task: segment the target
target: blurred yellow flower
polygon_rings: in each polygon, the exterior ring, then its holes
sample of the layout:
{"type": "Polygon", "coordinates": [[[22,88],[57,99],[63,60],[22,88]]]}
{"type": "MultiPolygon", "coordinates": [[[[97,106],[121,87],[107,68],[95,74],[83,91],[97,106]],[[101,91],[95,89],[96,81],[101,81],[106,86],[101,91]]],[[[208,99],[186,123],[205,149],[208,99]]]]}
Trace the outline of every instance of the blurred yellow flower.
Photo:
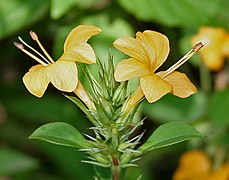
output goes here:
{"type": "Polygon", "coordinates": [[[175,180],[228,180],[229,178],[229,164],[227,163],[221,166],[217,169],[216,170],[212,170],[212,163],[209,157],[204,151],[198,150],[193,150],[195,151],[190,151],[183,154],[180,159],[178,167],[174,173],[172,179],[175,180]]]}
{"type": "Polygon", "coordinates": [[[145,95],[146,99],[150,102],[155,102],[167,93],[171,93],[182,98],[188,97],[189,96],[197,91],[196,88],[190,81],[185,74],[175,71],[182,64],[192,55],[194,51],[190,51],[188,55],[166,71],[163,71],[155,73],[156,70],[163,64],[167,57],[169,53],[169,41],[166,36],[154,31],[146,30],[145,32],[136,32],[136,38],[126,37],[120,38],[115,41],[114,45],[117,49],[131,57],[120,61],[117,65],[115,72],[115,79],[119,82],[129,80],[136,77],[140,77],[140,89],[138,88],[135,95],[138,99],[145,95]]]}
{"type": "Polygon", "coordinates": [[[34,59],[41,64],[37,65],[30,68],[29,72],[26,73],[23,78],[23,82],[30,93],[38,97],[42,97],[47,87],[50,82],[58,89],[62,91],[68,92],[72,92],[77,87],[78,79],[78,73],[77,68],[75,62],[81,62],[91,64],[96,62],[96,58],[93,50],[91,46],[87,42],[90,37],[99,33],[102,30],[97,27],[89,25],[80,25],[73,29],[68,35],[64,45],[64,52],[62,56],[56,61],[52,59],[43,47],[39,40],[37,36],[34,32],[30,32],[31,36],[38,44],[46,56],[47,58],[44,57],[39,53],[27,44],[19,37],[19,40],[25,45],[34,51],[43,58],[43,61],[25,49],[23,45],[15,42],[15,46],[34,59]]]}
{"type": "Polygon", "coordinates": [[[224,60],[225,56],[229,56],[229,35],[225,30],[224,28],[209,27],[205,27],[205,26],[200,28],[198,34],[194,36],[193,35],[192,42],[193,44],[198,41],[202,41],[205,45],[205,47],[201,52],[200,50],[200,55],[203,60],[204,64],[211,70],[214,71],[218,71],[222,68],[224,64],[224,60]]]}
{"type": "Polygon", "coordinates": [[[209,175],[209,179],[207,180],[228,180],[229,178],[229,163],[224,164],[222,167],[221,167],[218,169],[214,171],[209,175]]]}
{"type": "Polygon", "coordinates": [[[208,156],[204,152],[199,150],[194,150],[196,151],[190,151],[183,154],[180,159],[178,168],[176,170],[174,174],[172,179],[175,180],[207,180],[208,176],[210,172],[211,166],[211,162],[208,156]]]}

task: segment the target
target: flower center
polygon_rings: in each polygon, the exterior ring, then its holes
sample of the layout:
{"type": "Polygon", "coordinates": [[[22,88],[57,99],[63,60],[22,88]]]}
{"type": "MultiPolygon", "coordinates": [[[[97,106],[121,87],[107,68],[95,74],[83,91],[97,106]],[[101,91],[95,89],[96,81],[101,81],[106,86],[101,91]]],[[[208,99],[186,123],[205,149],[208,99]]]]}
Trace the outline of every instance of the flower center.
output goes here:
{"type": "Polygon", "coordinates": [[[40,42],[36,33],[32,31],[30,31],[30,35],[34,41],[36,41],[43,53],[44,53],[46,57],[45,57],[40,53],[32,47],[25,42],[21,37],[18,37],[18,38],[21,43],[14,42],[14,45],[23,52],[44,66],[48,66],[50,64],[54,63],[54,61],[51,57],[47,52],[43,46],[40,42]],[[30,52],[25,49],[23,45],[23,44],[34,52],[43,59],[44,60],[42,60],[30,52]]]}
{"type": "Polygon", "coordinates": [[[161,77],[164,78],[173,72],[181,66],[186,62],[197,52],[205,45],[201,42],[199,42],[195,44],[189,52],[185,54],[182,58],[168,69],[166,70],[164,75],[161,77]]]}

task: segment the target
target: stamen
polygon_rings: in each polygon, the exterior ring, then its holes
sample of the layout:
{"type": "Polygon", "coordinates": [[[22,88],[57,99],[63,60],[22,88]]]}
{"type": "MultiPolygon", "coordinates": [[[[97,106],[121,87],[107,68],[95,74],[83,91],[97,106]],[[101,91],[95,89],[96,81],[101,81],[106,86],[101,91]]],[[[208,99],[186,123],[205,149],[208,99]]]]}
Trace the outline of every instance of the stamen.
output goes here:
{"type": "Polygon", "coordinates": [[[168,69],[166,70],[164,75],[161,77],[164,78],[174,71],[181,66],[186,62],[197,52],[205,45],[201,42],[198,42],[198,43],[194,45],[190,51],[184,55],[181,59],[168,69]]]}
{"type": "Polygon", "coordinates": [[[14,43],[15,47],[16,47],[21,50],[22,49],[24,49],[24,46],[22,44],[15,42],[14,43]]]}
{"type": "Polygon", "coordinates": [[[14,45],[19,49],[29,56],[35,60],[39,63],[45,66],[47,66],[47,64],[45,63],[40,59],[25,49],[23,45],[19,43],[15,42],[14,41],[14,45]]]}
{"type": "Polygon", "coordinates": [[[49,64],[51,64],[45,57],[32,47],[29,45],[24,41],[23,40],[21,37],[18,37],[18,38],[22,43],[33,51],[37,54],[49,64]]]}
{"type": "Polygon", "coordinates": [[[36,33],[32,31],[30,31],[30,35],[34,41],[36,41],[41,49],[49,60],[53,63],[54,63],[54,61],[51,57],[47,52],[43,46],[40,42],[36,33]]]}

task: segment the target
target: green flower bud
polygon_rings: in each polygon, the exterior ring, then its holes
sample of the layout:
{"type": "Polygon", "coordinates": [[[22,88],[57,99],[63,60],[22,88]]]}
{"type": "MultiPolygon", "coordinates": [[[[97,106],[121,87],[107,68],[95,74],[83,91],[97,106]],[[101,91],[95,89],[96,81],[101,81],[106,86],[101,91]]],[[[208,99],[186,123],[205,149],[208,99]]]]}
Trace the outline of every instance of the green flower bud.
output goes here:
{"type": "Polygon", "coordinates": [[[100,163],[104,164],[109,165],[111,162],[107,156],[102,154],[96,153],[98,154],[94,154],[93,157],[100,163]]]}
{"type": "Polygon", "coordinates": [[[120,164],[122,165],[130,163],[130,162],[132,158],[132,153],[126,153],[122,155],[120,159],[120,164]]]}

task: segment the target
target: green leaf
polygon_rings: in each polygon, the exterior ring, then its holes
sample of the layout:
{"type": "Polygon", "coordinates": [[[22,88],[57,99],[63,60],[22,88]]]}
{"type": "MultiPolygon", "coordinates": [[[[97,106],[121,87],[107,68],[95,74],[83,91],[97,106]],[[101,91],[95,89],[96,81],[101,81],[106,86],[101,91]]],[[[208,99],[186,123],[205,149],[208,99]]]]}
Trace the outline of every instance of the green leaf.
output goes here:
{"type": "Polygon", "coordinates": [[[192,138],[198,137],[202,137],[202,135],[197,130],[190,126],[182,122],[169,122],[158,127],[152,134],[145,143],[141,146],[140,146],[138,150],[145,152],[153,150],[159,148],[164,147],[178,143],[183,141],[188,140],[192,138]]]}
{"type": "Polygon", "coordinates": [[[7,1],[1,0],[0,3],[0,39],[15,32],[21,28],[27,26],[36,21],[42,18],[48,11],[49,1],[45,0],[35,0],[37,1],[31,0],[25,0],[21,1],[17,0],[13,0],[7,1]]]}
{"type": "Polygon", "coordinates": [[[95,174],[97,175],[100,180],[112,180],[111,172],[110,168],[104,168],[99,166],[95,166],[94,164],[93,168],[94,167],[95,174]]]}
{"type": "Polygon", "coordinates": [[[14,150],[8,149],[2,149],[4,148],[0,149],[0,166],[1,164],[0,172],[0,176],[4,175],[8,175],[31,170],[36,169],[38,166],[38,162],[34,159],[20,152],[14,150]]]}
{"type": "Polygon", "coordinates": [[[214,92],[214,93],[210,99],[209,109],[209,113],[210,119],[216,127],[223,128],[227,128],[229,124],[229,88],[226,89],[222,91],[214,92]]]}
{"type": "Polygon", "coordinates": [[[152,119],[161,122],[177,121],[192,122],[199,119],[205,115],[207,110],[206,108],[207,106],[206,96],[203,93],[199,92],[196,94],[191,96],[191,97],[183,99],[169,94],[165,96],[161,99],[155,103],[149,104],[150,103],[145,103],[143,107],[143,113],[152,119]]]}
{"type": "Polygon", "coordinates": [[[86,141],[79,131],[72,126],[66,123],[62,122],[56,122],[52,123],[49,123],[42,126],[35,130],[29,138],[32,139],[38,139],[42,140],[55,144],[64,146],[68,146],[78,148],[85,148],[91,145],[86,142],[86,141]]]}
{"type": "Polygon", "coordinates": [[[217,15],[221,10],[221,6],[224,0],[211,1],[207,0],[196,1],[190,0],[179,0],[175,1],[167,0],[118,0],[118,1],[122,7],[137,17],[138,19],[146,21],[155,21],[162,24],[169,26],[186,26],[201,25],[205,24],[214,20],[217,15]],[[206,6],[208,8],[202,8],[206,6]]]}
{"type": "Polygon", "coordinates": [[[88,0],[84,1],[80,0],[65,0],[67,1],[59,0],[52,0],[51,3],[51,17],[54,19],[58,19],[62,16],[68,13],[70,9],[77,6],[78,7],[84,9],[89,8],[99,2],[99,0],[88,0]]]}

